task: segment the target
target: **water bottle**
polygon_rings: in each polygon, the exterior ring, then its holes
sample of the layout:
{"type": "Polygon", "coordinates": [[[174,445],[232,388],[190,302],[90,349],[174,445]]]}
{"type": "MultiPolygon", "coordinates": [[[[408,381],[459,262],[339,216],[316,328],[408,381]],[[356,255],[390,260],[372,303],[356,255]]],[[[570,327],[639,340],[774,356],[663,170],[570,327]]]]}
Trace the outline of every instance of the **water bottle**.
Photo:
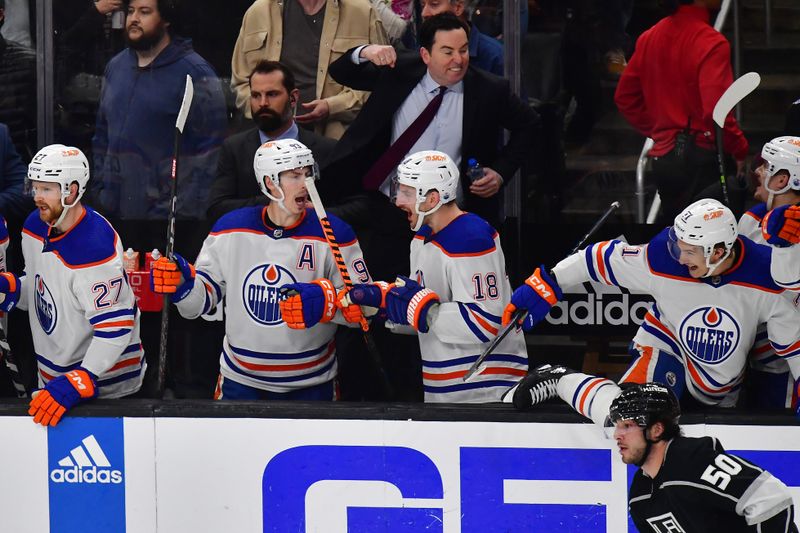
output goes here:
{"type": "Polygon", "coordinates": [[[467,174],[467,178],[470,184],[483,177],[484,173],[483,167],[478,163],[476,159],[470,158],[468,161],[467,174]]]}
{"type": "Polygon", "coordinates": [[[123,29],[125,26],[126,14],[125,10],[116,10],[111,13],[111,25],[112,29],[123,29]]]}

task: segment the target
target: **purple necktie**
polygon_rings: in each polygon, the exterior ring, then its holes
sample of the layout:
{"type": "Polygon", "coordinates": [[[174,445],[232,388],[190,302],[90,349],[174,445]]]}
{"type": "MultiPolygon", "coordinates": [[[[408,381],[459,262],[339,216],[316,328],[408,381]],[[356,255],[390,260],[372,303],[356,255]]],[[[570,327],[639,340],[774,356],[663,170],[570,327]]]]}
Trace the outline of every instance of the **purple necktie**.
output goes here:
{"type": "Polygon", "coordinates": [[[420,114],[385,152],[381,155],[364,176],[362,183],[365,190],[370,191],[378,190],[385,179],[397,166],[401,162],[431,123],[441,105],[446,90],[446,86],[439,86],[439,91],[420,114]]]}

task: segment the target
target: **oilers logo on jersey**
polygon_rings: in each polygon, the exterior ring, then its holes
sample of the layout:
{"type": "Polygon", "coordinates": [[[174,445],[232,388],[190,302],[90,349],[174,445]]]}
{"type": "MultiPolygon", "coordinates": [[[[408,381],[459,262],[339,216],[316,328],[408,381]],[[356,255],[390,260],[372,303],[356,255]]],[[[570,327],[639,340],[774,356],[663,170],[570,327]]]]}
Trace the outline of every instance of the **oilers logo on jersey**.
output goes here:
{"type": "Polygon", "coordinates": [[[282,265],[266,263],[255,267],[247,275],[244,280],[242,298],[249,316],[258,323],[269,326],[279,325],[283,322],[278,302],[284,298],[279,292],[279,288],[286,284],[295,283],[296,280],[291,271],[282,265]]]}
{"type": "Polygon", "coordinates": [[[43,331],[49,335],[54,329],[56,325],[58,316],[57,308],[52,294],[41,276],[38,273],[35,277],[35,306],[36,314],[43,331]]]}
{"type": "Polygon", "coordinates": [[[693,310],[682,322],[680,326],[680,340],[684,348],[695,358],[708,364],[718,364],[726,360],[737,348],[740,337],[740,326],[729,312],[719,307],[704,306],[693,310]]]}

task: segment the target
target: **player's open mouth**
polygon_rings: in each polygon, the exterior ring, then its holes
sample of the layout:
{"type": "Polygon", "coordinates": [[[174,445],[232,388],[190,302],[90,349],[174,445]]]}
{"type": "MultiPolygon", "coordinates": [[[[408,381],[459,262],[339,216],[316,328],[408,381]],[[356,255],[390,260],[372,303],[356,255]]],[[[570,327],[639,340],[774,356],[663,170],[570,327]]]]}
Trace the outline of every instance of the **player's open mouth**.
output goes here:
{"type": "Polygon", "coordinates": [[[306,202],[310,200],[309,199],[308,196],[304,195],[296,197],[295,202],[298,207],[305,208],[306,202]]]}

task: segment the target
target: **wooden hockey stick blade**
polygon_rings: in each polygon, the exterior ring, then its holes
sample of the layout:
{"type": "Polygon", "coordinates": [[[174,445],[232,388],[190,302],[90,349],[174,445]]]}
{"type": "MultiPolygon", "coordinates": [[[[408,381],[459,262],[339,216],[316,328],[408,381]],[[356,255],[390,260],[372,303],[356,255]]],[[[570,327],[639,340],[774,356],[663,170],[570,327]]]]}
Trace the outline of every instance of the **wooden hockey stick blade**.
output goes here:
{"type": "Polygon", "coordinates": [[[720,128],[724,127],[724,123],[727,116],[733,108],[759,86],[761,79],[760,75],[755,72],[748,72],[734,81],[722,95],[715,106],[712,113],[713,120],[720,128]]]}
{"type": "Polygon", "coordinates": [[[190,110],[194,92],[193,87],[193,82],[191,76],[187,74],[184,94],[181,106],[176,121],[176,127],[182,134],[190,110]]]}
{"type": "Polygon", "coordinates": [[[505,338],[527,315],[527,311],[523,309],[519,309],[513,314],[510,322],[502,329],[468,370],[466,374],[462,378],[464,382],[468,382],[474,375],[477,375],[479,368],[488,355],[490,355],[495,349],[505,338]]]}

